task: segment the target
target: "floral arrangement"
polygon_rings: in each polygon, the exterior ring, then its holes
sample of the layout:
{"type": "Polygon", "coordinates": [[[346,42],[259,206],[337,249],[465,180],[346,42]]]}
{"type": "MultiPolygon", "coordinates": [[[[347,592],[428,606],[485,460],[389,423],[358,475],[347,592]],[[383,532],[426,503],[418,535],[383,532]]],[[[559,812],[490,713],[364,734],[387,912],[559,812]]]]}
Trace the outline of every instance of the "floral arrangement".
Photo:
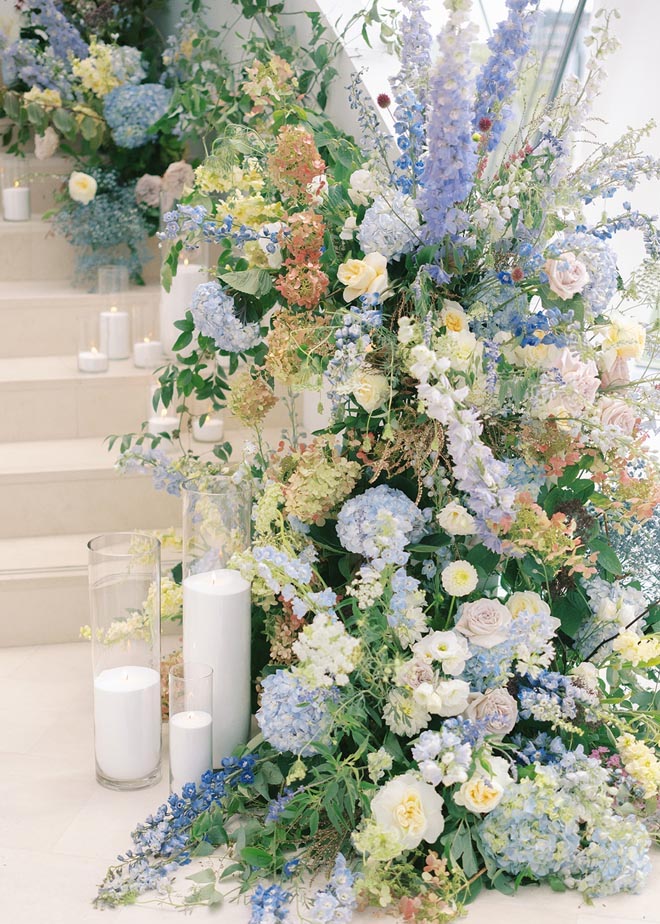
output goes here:
{"type": "MultiPolygon", "coordinates": [[[[153,888],[172,897],[171,877],[197,857],[217,857],[193,875],[185,904],[220,902],[227,883],[250,895],[252,924],[294,919],[293,897],[304,920],[349,922],[355,909],[374,904],[416,924],[450,921],[484,886],[510,893],[529,881],[578,890],[587,898],[640,889],[650,871],[649,847],[658,830],[658,599],[646,595],[632,557],[615,552],[653,521],[660,494],[659,466],[647,442],[658,412],[656,380],[637,374],[656,354],[657,333],[635,320],[635,308],[658,275],[659,235],[653,220],[627,206],[614,217],[588,206],[660,172],[660,163],[637,150],[646,130],[631,130],[616,144],[594,144],[584,164],[571,159],[604,75],[603,60],[616,46],[606,17],[595,18],[585,82],[568,78],[559,96],[527,124],[511,126],[515,88],[530,45],[536,2],[507,0],[508,19],[494,30],[486,64],[474,75],[469,0],[445,0],[447,15],[434,65],[423,0],[404,0],[400,73],[377,102],[391,117],[395,142],[354,84],[350,97],[365,133],[358,146],[301,112],[281,118],[274,141],[201,164],[192,194],[165,217],[174,252],[209,240],[220,247],[216,279],[199,287],[178,339],[186,362],[163,372],[160,391],[168,399],[210,395],[255,429],[246,460],[257,490],[252,548],[231,562],[252,583],[253,615],[271,649],[258,675],[260,735],[197,784],[188,784],[133,832],[133,847],[109,870],[95,901],[100,905],[130,902],[153,888]],[[316,392],[323,382],[328,395],[329,423],[303,441],[292,435],[273,451],[264,444],[261,423],[277,385],[316,392]],[[644,236],[647,258],[629,281],[620,277],[610,238],[628,230],[644,236]],[[230,356],[230,376],[216,377],[217,356],[230,356]]],[[[122,446],[134,465],[149,449],[129,436],[122,446]]],[[[165,460],[150,458],[164,484],[165,460]]]]}

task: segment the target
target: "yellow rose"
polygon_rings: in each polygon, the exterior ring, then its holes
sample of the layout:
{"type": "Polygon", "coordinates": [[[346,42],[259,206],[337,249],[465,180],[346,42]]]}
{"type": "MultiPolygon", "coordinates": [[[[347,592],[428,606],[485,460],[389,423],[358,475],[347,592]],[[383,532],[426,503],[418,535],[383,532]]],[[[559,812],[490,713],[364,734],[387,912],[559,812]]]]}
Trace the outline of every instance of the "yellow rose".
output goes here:
{"type": "Polygon", "coordinates": [[[381,300],[385,298],[388,285],[387,262],[386,258],[379,253],[367,254],[363,260],[355,259],[350,259],[339,266],[337,274],[338,280],[346,287],[343,294],[344,300],[349,302],[363,295],[379,293],[381,300]]]}
{"type": "Polygon", "coordinates": [[[515,620],[522,612],[526,612],[532,615],[539,615],[550,616],[550,606],[542,599],[538,593],[531,591],[520,591],[512,594],[505,605],[515,620]]]}
{"type": "Polygon", "coordinates": [[[636,321],[619,315],[612,318],[610,323],[605,331],[605,339],[603,343],[603,351],[613,352],[617,358],[628,359],[637,359],[642,355],[645,345],[646,333],[644,327],[636,321]]]}
{"type": "Polygon", "coordinates": [[[463,783],[454,797],[455,804],[463,806],[473,813],[485,814],[491,811],[499,804],[506,788],[512,781],[508,773],[509,764],[503,757],[489,757],[490,773],[481,766],[470,779],[463,783]]]}
{"type": "Polygon", "coordinates": [[[97,182],[93,177],[83,172],[77,171],[73,171],[70,176],[68,187],[69,193],[72,199],[83,204],[87,204],[93,200],[96,194],[97,188],[97,182]]]}
{"type": "Polygon", "coordinates": [[[366,412],[371,413],[383,405],[390,394],[390,387],[388,379],[383,374],[371,371],[363,371],[356,374],[353,378],[351,384],[351,390],[356,401],[366,412]]]}

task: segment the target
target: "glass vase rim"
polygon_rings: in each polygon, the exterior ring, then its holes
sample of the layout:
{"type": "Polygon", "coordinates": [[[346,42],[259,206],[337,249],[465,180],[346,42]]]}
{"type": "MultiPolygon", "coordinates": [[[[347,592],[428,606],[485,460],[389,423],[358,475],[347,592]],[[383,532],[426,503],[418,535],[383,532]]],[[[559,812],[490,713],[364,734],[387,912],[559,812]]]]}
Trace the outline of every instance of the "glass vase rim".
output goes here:
{"type": "Polygon", "coordinates": [[[188,680],[194,682],[206,679],[213,676],[213,667],[209,664],[205,662],[193,660],[185,660],[169,668],[169,677],[184,683],[188,680]],[[186,673],[192,668],[190,675],[186,673]]]}
{"type": "Polygon", "coordinates": [[[137,537],[143,540],[150,540],[153,553],[160,553],[161,547],[161,539],[146,532],[128,530],[123,532],[122,530],[102,533],[90,539],[87,543],[87,548],[90,553],[101,555],[108,557],[125,558],[131,557],[133,553],[125,551],[120,552],[116,551],[112,552],[112,544],[96,547],[95,544],[101,540],[122,539],[127,539],[130,543],[130,539],[137,537]]]}
{"type": "Polygon", "coordinates": [[[189,494],[217,496],[222,496],[232,489],[239,490],[249,494],[249,484],[247,479],[237,482],[232,479],[238,469],[238,465],[229,466],[227,471],[212,475],[203,475],[186,479],[181,485],[181,490],[189,494]],[[207,487],[201,487],[200,482],[206,483],[207,487]]]}

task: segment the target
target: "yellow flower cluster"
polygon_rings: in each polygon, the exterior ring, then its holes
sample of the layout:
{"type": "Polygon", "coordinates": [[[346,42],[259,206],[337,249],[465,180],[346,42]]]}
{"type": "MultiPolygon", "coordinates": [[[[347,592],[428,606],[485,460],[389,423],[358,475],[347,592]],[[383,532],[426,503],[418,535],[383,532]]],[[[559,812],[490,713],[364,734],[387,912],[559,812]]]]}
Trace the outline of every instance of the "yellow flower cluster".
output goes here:
{"type": "Polygon", "coordinates": [[[83,87],[99,98],[104,96],[118,86],[121,82],[113,72],[111,52],[111,47],[92,38],[89,48],[89,56],[84,59],[73,59],[72,68],[73,73],[82,83],[83,87]]]}
{"type": "Polygon", "coordinates": [[[55,89],[41,89],[34,85],[28,92],[24,94],[23,99],[24,103],[35,103],[47,110],[59,108],[62,106],[62,99],[59,91],[55,89]]]}
{"type": "Polygon", "coordinates": [[[296,517],[305,523],[323,525],[325,516],[347,498],[355,486],[360,474],[360,465],[341,456],[329,445],[331,438],[316,441],[301,454],[295,470],[285,487],[286,507],[287,513],[296,517]]]}
{"type": "Polygon", "coordinates": [[[643,788],[645,798],[651,798],[657,794],[660,787],[660,762],[651,749],[641,741],[635,738],[632,734],[627,733],[618,738],[618,749],[626,772],[643,788]]]}
{"type": "Polygon", "coordinates": [[[236,164],[228,165],[227,159],[213,154],[195,169],[195,184],[197,189],[204,194],[237,192],[252,194],[258,194],[264,186],[264,175],[257,162],[254,158],[248,158],[241,167],[236,164]]]}
{"type": "Polygon", "coordinates": [[[620,655],[622,659],[636,667],[641,665],[648,666],[653,662],[660,661],[660,635],[641,637],[630,630],[624,630],[617,637],[613,643],[613,649],[620,655]]]}

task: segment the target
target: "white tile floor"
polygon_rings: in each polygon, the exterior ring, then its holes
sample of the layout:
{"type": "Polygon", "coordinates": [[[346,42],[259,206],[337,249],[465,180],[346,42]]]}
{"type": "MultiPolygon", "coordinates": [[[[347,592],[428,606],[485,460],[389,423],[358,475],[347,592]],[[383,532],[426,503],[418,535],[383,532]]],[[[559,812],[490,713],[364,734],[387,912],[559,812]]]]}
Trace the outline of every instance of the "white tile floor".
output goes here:
{"type": "MultiPolygon", "coordinates": [[[[166,798],[167,783],[136,793],[114,793],[96,785],[93,765],[89,648],[84,644],[63,645],[0,650],[0,923],[7,924],[160,924],[173,919],[171,909],[160,907],[126,908],[100,913],[89,904],[108,864],[127,846],[130,829],[166,798]]],[[[467,924],[619,924],[660,923],[660,863],[656,862],[656,876],[640,896],[619,896],[587,907],[574,892],[556,895],[545,888],[524,888],[514,900],[493,893],[482,895],[470,909],[467,924]]],[[[228,905],[213,918],[220,924],[247,924],[250,915],[243,906],[228,905]]],[[[358,916],[359,924],[392,921],[376,913],[358,916]]],[[[207,909],[195,909],[192,920],[207,921],[207,909]]]]}

